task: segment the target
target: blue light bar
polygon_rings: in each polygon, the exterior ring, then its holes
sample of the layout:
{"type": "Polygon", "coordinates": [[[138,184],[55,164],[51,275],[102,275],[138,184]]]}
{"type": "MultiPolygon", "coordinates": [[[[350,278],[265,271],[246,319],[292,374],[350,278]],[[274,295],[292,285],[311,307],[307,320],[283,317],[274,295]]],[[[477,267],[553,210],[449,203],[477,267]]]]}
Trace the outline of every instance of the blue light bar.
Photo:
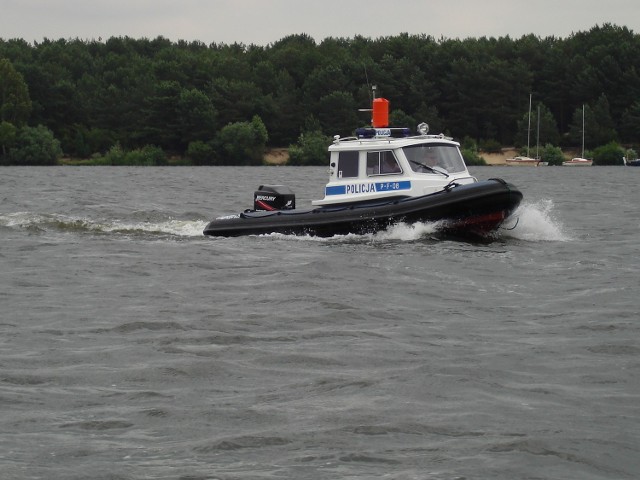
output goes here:
{"type": "Polygon", "coordinates": [[[366,127],[361,128],[357,128],[355,133],[358,138],[365,138],[386,137],[399,138],[406,137],[410,136],[410,129],[405,127],[376,128],[366,127]]]}

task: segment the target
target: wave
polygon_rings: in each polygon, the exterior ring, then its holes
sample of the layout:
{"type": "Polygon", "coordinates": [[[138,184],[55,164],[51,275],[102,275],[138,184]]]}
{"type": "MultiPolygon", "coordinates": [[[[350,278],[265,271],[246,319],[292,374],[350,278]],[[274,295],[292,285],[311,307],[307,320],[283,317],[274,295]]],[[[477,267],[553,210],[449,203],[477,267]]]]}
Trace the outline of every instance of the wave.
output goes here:
{"type": "Polygon", "coordinates": [[[443,224],[442,220],[437,222],[417,222],[413,224],[400,223],[391,226],[384,230],[371,233],[361,234],[357,234],[353,233],[328,237],[324,237],[307,235],[290,235],[278,233],[259,235],[261,237],[293,241],[309,241],[323,243],[372,243],[394,241],[413,241],[425,238],[430,238],[438,232],[443,224]]]}
{"type": "Polygon", "coordinates": [[[0,214],[0,226],[35,231],[52,231],[83,233],[110,233],[126,235],[139,234],[167,235],[181,237],[201,237],[207,222],[199,220],[188,220],[169,218],[158,221],[94,220],[94,219],[57,214],[47,214],[27,212],[17,212],[6,214],[0,214]]]}
{"type": "Polygon", "coordinates": [[[560,221],[554,217],[554,202],[548,198],[534,202],[523,202],[514,213],[510,219],[505,222],[500,230],[500,237],[536,242],[541,241],[555,241],[566,242],[572,240],[571,235],[566,232],[564,227],[560,221]]]}
{"type": "Polygon", "coordinates": [[[437,222],[417,222],[413,224],[400,223],[376,234],[377,239],[382,240],[389,240],[412,241],[424,238],[430,238],[434,235],[437,234],[444,222],[439,221],[437,222]]]}

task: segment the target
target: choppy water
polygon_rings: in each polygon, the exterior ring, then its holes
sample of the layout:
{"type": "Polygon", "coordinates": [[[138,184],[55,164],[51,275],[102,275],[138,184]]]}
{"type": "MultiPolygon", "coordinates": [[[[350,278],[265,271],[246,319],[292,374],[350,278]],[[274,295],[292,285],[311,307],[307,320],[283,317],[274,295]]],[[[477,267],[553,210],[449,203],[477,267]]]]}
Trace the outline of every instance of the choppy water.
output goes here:
{"type": "Polygon", "coordinates": [[[439,239],[434,225],[400,226],[375,235],[322,239],[276,235],[227,239],[200,235],[209,218],[251,207],[253,190],[261,183],[285,183],[296,192],[299,207],[320,196],[327,176],[324,168],[142,168],[0,168],[0,477],[8,479],[438,479],[634,479],[640,477],[640,342],[638,286],[640,223],[637,188],[640,169],[595,167],[585,169],[482,167],[472,171],[479,178],[502,177],[518,185],[526,195],[516,223],[492,242],[480,244],[439,239]]]}

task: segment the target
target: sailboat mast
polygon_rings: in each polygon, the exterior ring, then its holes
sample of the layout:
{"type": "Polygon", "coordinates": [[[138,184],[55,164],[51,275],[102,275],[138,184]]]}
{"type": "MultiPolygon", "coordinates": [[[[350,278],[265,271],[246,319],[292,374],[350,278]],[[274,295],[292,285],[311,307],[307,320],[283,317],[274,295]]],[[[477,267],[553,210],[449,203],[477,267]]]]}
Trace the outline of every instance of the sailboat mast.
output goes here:
{"type": "Polygon", "coordinates": [[[539,159],[539,146],[540,126],[540,105],[538,105],[537,112],[537,126],[536,155],[536,159],[539,159]]]}
{"type": "Polygon", "coordinates": [[[527,141],[527,157],[529,157],[530,156],[529,151],[530,140],[531,120],[531,109],[532,95],[530,92],[529,111],[528,120],[527,141]]]}
{"type": "Polygon", "coordinates": [[[583,103],[582,110],[582,151],[581,158],[584,158],[584,148],[585,128],[585,118],[584,105],[583,103]]]}

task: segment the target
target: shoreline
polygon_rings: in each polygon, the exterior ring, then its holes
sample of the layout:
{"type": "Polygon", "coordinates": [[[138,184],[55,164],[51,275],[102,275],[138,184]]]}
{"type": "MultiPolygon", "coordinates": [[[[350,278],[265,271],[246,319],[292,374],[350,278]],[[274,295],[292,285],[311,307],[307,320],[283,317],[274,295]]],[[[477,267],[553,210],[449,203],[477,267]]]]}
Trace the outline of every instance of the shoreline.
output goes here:
{"type": "MultiPolygon", "coordinates": [[[[519,154],[519,150],[513,147],[506,147],[502,148],[500,153],[478,152],[478,155],[485,160],[486,164],[490,166],[506,166],[507,164],[506,160],[509,158],[513,158],[519,154]]],[[[563,154],[566,159],[569,160],[578,154],[577,150],[569,149],[567,150],[563,150],[563,154]]]]}
{"type": "MultiPolygon", "coordinates": [[[[518,148],[510,147],[505,147],[498,153],[492,153],[480,151],[477,154],[486,162],[487,166],[504,166],[508,165],[506,161],[509,158],[513,158],[519,154],[518,148]]],[[[278,166],[287,165],[289,160],[288,148],[280,147],[278,148],[271,148],[267,149],[263,157],[264,164],[278,166]]],[[[68,157],[64,157],[59,161],[59,165],[91,165],[91,159],[73,159],[68,157]]],[[[170,157],[167,161],[167,165],[186,165],[181,157],[170,157]]],[[[578,152],[573,150],[567,150],[562,152],[566,158],[570,159],[577,155],[578,152]]]]}

